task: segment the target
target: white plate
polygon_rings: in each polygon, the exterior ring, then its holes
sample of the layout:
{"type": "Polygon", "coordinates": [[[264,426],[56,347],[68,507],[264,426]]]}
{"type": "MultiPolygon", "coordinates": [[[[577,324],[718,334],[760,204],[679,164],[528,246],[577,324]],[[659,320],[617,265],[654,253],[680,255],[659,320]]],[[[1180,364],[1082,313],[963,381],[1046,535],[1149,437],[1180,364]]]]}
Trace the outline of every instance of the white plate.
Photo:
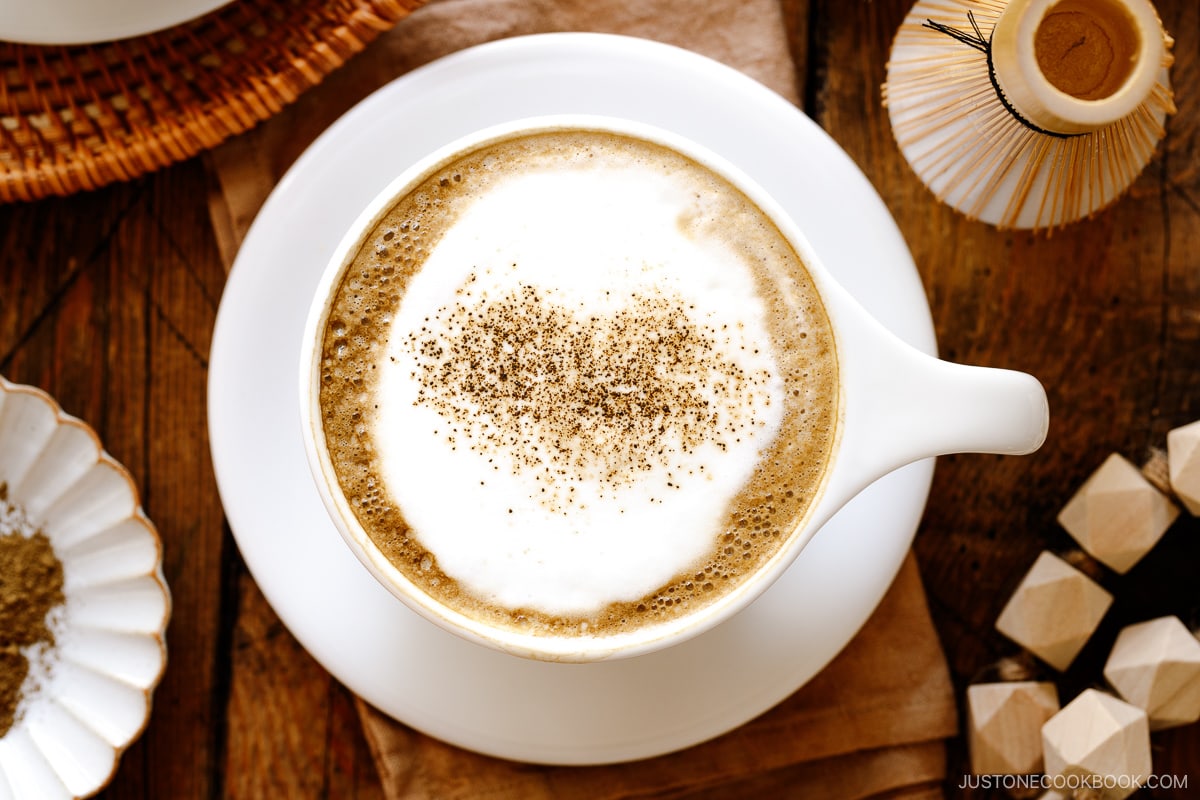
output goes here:
{"type": "Polygon", "coordinates": [[[728,157],[755,178],[794,214],[831,271],[896,333],[929,353],[936,347],[926,299],[907,248],[880,198],[842,150],[794,106],[740,73],[693,53],[648,41],[607,35],[570,33],[508,39],[460,52],[400,78],[363,101],[321,136],[284,177],[258,216],[240,251],[221,304],[211,353],[209,412],[214,464],[227,515],[246,562],[270,603],[299,640],[332,674],[376,707],[421,731],[462,747],[510,759],[561,764],[607,763],[651,756],[689,746],[728,731],[780,702],[819,671],[851,638],[881,599],[911,544],[928,492],[933,463],[915,464],[874,484],[824,528],[780,581],[734,620],[667,651],[613,662],[571,665],[532,662],[467,643],[421,619],[373,581],[329,522],[307,468],[298,419],[299,340],[314,287],[332,249],[362,207],[403,168],[447,140],[500,121],[548,113],[595,113],[627,117],[674,130],[728,157]]]}
{"type": "Polygon", "coordinates": [[[65,413],[51,397],[37,388],[9,383],[0,376],[0,484],[7,485],[7,500],[0,500],[0,528],[5,534],[43,532],[62,564],[64,602],[46,618],[55,639],[53,646],[21,648],[31,667],[22,686],[16,721],[0,739],[0,798],[16,800],[62,800],[94,794],[112,778],[123,750],[145,729],[152,697],[165,665],[164,631],[170,614],[170,596],[163,578],[159,535],[139,505],[136,487],[129,474],[106,453],[92,428],[65,413]]]}
{"type": "Polygon", "coordinates": [[[227,4],[231,0],[0,0],[0,40],[45,45],[68,45],[96,43],[142,35],[171,27],[198,17],[227,4]]]}

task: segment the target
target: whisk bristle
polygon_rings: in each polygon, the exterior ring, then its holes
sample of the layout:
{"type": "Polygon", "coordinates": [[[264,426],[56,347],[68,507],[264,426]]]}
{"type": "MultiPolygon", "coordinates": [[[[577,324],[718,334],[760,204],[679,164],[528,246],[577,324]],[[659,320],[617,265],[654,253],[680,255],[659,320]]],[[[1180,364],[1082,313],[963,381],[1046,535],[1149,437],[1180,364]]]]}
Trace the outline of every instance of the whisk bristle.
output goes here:
{"type": "Polygon", "coordinates": [[[896,142],[916,173],[938,198],[968,216],[1004,228],[1053,229],[1094,214],[1116,200],[1140,174],[1165,134],[1165,118],[1175,110],[1168,79],[1171,39],[1164,33],[1164,55],[1158,82],[1132,114],[1090,132],[1062,134],[1040,128],[1012,109],[996,81],[990,55],[990,37],[1007,3],[994,0],[918,0],[896,33],[882,91],[896,142]]]}

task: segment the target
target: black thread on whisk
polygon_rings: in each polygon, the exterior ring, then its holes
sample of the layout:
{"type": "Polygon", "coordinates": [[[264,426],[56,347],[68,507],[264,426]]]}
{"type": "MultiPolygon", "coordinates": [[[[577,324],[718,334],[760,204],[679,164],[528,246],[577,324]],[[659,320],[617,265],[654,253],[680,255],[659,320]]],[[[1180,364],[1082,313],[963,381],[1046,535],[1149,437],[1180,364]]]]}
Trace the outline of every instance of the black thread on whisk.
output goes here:
{"type": "Polygon", "coordinates": [[[995,93],[1002,106],[1021,124],[1037,133],[1057,138],[1069,138],[1082,134],[1070,134],[1052,131],[1041,128],[1022,116],[1010,103],[1004,94],[996,78],[990,37],[985,37],[976,19],[973,11],[967,11],[967,18],[974,34],[928,19],[921,26],[946,35],[959,42],[985,54],[986,58],[989,78],[995,93]]]}
{"type": "Polygon", "coordinates": [[[990,39],[984,37],[976,19],[973,11],[967,11],[968,21],[974,31],[974,37],[969,33],[929,19],[928,18],[922,26],[944,34],[966,45],[985,53],[990,52],[990,39]]]}

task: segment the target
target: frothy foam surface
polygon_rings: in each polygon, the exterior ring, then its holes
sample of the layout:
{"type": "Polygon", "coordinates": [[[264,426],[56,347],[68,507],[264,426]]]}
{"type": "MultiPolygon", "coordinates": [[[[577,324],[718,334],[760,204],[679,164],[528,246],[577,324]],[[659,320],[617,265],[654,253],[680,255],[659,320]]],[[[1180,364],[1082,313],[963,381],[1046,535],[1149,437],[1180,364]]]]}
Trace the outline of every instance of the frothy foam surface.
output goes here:
{"type": "Polygon", "coordinates": [[[343,486],[367,532],[402,571],[450,606],[520,625],[601,632],[690,609],[737,582],[774,553],[811,502],[833,434],[837,394],[831,335],[807,273],[768,219],[723,180],[683,157],[647,143],[599,133],[571,131],[502,142],[443,167],[381,220],[344,278],[327,327],[321,401],[329,447],[343,486]]]}
{"type": "Polygon", "coordinates": [[[725,509],[757,464],[761,446],[778,432],[783,390],[753,282],[735,253],[697,232],[680,215],[702,214],[686,180],[643,191],[664,181],[653,167],[630,164],[602,170],[589,168],[509,177],[472,205],[440,241],[410,285],[390,332],[374,425],[383,474],[411,525],[445,571],[474,592],[510,607],[530,607],[550,614],[575,613],[642,597],[703,557],[717,534],[725,509]],[[440,497],[448,483],[460,487],[452,504],[440,497]]]}

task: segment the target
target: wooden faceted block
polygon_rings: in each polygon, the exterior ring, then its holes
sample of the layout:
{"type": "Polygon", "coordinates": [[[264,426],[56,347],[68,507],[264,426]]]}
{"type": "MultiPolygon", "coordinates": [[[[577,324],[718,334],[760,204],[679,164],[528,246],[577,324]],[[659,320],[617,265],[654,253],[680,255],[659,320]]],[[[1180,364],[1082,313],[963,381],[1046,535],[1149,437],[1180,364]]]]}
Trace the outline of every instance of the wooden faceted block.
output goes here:
{"type": "Polygon", "coordinates": [[[969,729],[968,734],[972,772],[977,775],[1021,775],[1041,772],[1043,763],[1041,726],[1060,709],[1055,684],[1047,682],[1022,681],[971,685],[967,691],[969,729]]]}
{"type": "Polygon", "coordinates": [[[1200,420],[1170,431],[1167,436],[1168,466],[1171,488],[1179,499],[1191,514],[1200,516],[1200,420]]]}
{"type": "Polygon", "coordinates": [[[996,622],[996,629],[1057,669],[1065,670],[1088,640],[1111,604],[1113,596],[1087,576],[1050,552],[1043,551],[1015,591],[996,622]]]}
{"type": "Polygon", "coordinates": [[[1150,483],[1136,466],[1115,452],[1094,472],[1060,512],[1058,521],[1086,552],[1118,573],[1124,574],[1152,548],[1179,514],[1179,509],[1170,499],[1150,483]]]}
{"type": "Polygon", "coordinates": [[[1120,633],[1104,668],[1104,676],[1124,700],[1145,710],[1152,730],[1188,724],[1200,720],[1200,642],[1177,617],[1169,616],[1125,627],[1120,633]]]}
{"type": "Polygon", "coordinates": [[[1046,776],[1065,776],[1087,786],[1097,800],[1122,800],[1132,794],[1152,772],[1148,719],[1144,711],[1111,695],[1089,688],[1046,722],[1042,729],[1046,776]]]}

